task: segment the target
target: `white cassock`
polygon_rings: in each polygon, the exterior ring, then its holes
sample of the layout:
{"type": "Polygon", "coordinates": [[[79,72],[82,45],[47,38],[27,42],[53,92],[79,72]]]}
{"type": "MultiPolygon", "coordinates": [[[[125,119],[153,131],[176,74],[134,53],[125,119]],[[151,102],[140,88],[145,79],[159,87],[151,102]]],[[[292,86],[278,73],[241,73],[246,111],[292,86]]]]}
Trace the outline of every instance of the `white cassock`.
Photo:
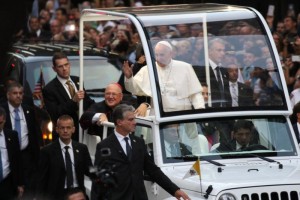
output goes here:
{"type": "MultiPolygon", "coordinates": [[[[165,112],[194,109],[204,108],[204,100],[202,94],[202,87],[191,65],[185,62],[175,60],[171,60],[171,62],[166,67],[161,67],[156,63],[158,74],[162,98],[163,107],[165,112]]],[[[125,78],[125,88],[129,91],[134,95],[141,96],[150,96],[152,97],[149,77],[148,68],[147,66],[143,66],[140,70],[134,77],[128,78],[130,79],[125,78]]]]}

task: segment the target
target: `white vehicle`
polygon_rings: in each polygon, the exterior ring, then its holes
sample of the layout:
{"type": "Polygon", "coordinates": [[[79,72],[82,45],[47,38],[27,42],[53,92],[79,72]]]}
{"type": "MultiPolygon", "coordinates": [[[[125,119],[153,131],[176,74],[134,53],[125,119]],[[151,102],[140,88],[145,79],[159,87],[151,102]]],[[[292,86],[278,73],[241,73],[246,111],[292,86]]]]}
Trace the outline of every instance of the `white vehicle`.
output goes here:
{"type": "MultiPolygon", "coordinates": [[[[83,28],[85,23],[98,22],[102,24],[111,21],[135,30],[139,35],[146,59],[151,85],[153,114],[143,118],[137,118],[137,127],[134,134],[144,138],[155,163],[161,168],[164,173],[193,199],[224,200],[300,200],[300,164],[299,147],[289,117],[292,112],[286,85],[278,54],[270,32],[264,19],[259,12],[252,8],[215,4],[197,4],[195,5],[179,5],[135,8],[89,9],[83,10],[80,22],[80,31],[81,63],[84,59],[82,51],[84,44],[83,28]],[[231,103],[225,102],[225,107],[215,106],[222,101],[209,96],[206,108],[165,112],[162,101],[162,92],[159,86],[160,82],[155,65],[154,45],[161,40],[167,40],[175,47],[183,41],[191,45],[180,53],[184,46],[178,48],[174,59],[185,61],[192,65],[198,78],[201,83],[208,83],[209,93],[214,93],[211,90],[209,70],[203,76],[200,69],[209,69],[208,51],[209,47],[209,41],[215,38],[220,38],[226,42],[225,59],[231,59],[238,64],[241,72],[245,71],[242,58],[246,53],[249,46],[257,53],[256,57],[255,68],[262,68],[268,78],[262,76],[254,77],[260,80],[260,91],[253,104],[241,105],[234,108],[231,103]],[[222,144],[227,144],[237,137],[233,135],[234,123],[240,120],[246,120],[252,124],[250,144],[244,150],[231,149],[221,150],[222,144]],[[179,141],[190,148],[190,154],[170,155],[168,144],[165,140],[165,133],[173,127],[169,125],[176,125],[179,141]],[[200,163],[200,176],[192,174],[184,179],[199,157],[200,163]],[[197,30],[197,35],[191,35],[197,30]],[[199,51],[197,45],[202,46],[199,51]],[[190,34],[184,34],[185,30],[190,34]],[[267,59],[271,65],[267,65],[267,59]]],[[[145,175],[145,183],[149,199],[153,200],[170,199],[175,199],[145,175]]],[[[93,157],[97,140],[92,136],[84,134],[82,140],[88,145],[93,157]]],[[[84,73],[83,66],[80,73],[84,73]]]]}

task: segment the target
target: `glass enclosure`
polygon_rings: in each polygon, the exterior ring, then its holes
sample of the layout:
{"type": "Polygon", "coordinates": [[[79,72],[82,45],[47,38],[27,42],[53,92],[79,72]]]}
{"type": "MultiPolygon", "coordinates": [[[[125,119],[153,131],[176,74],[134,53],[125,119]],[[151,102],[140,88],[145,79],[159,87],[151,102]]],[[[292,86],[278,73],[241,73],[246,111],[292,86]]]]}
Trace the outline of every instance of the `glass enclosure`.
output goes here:
{"type": "MultiPolygon", "coordinates": [[[[106,19],[110,15],[99,17],[104,28],[97,45],[101,50],[105,50],[111,56],[118,57],[120,66],[127,59],[131,66],[138,63],[139,56],[145,56],[145,49],[138,49],[144,46],[149,47],[151,60],[146,54],[146,61],[134,72],[133,82],[137,85],[130,92],[134,95],[156,97],[151,99],[158,102],[160,115],[164,117],[197,113],[233,111],[276,110],[288,110],[284,92],[285,88],[279,73],[280,64],[272,45],[269,40],[267,31],[257,15],[246,8],[231,8],[224,6],[217,9],[210,7],[201,12],[201,6],[193,8],[187,8],[190,12],[172,12],[178,8],[171,7],[167,10],[156,8],[146,10],[134,10],[122,8],[115,10],[122,12],[133,13],[142,26],[146,37],[140,35],[140,27],[136,27],[130,18],[120,17],[112,17],[110,21],[106,19]],[[149,73],[153,70],[155,81],[149,81],[149,73]],[[124,49],[128,40],[130,45],[126,51],[124,49]],[[158,46],[163,45],[164,49],[158,46]],[[154,65],[153,69],[148,68],[154,65]],[[157,94],[152,94],[153,90],[157,94]],[[115,25],[110,27],[111,23],[115,25]]],[[[84,22],[88,25],[98,22],[84,22]]]]}
{"type": "MultiPolygon", "coordinates": [[[[146,16],[139,17],[144,23],[152,46],[153,54],[157,57],[156,47],[157,43],[163,40],[171,44],[173,54],[172,59],[182,61],[190,64],[193,68],[198,79],[202,86],[201,94],[204,96],[205,104],[205,110],[197,110],[192,112],[208,112],[217,108],[221,110],[252,110],[264,108],[264,109],[285,108],[286,103],[284,97],[282,83],[279,76],[277,64],[270,44],[265,29],[254,13],[245,11],[234,10],[229,12],[225,11],[203,14],[172,15],[160,16],[160,20],[146,16]],[[244,19],[240,19],[242,15],[244,19]]],[[[192,102],[196,91],[189,86],[189,80],[182,82],[177,82],[179,77],[175,77],[164,80],[160,77],[161,75],[159,63],[156,63],[155,73],[161,89],[160,91],[158,87],[158,93],[159,99],[162,99],[162,111],[169,112],[169,102],[163,103],[167,96],[181,96],[178,88],[185,88],[182,90],[192,90],[188,96],[193,108],[199,107],[192,102]],[[162,86],[165,86],[167,92],[162,91],[162,86]]],[[[173,102],[177,108],[181,107],[181,101],[173,102]]],[[[173,63],[169,69],[176,70],[173,63]]],[[[185,69],[182,69],[181,75],[184,76],[185,69]]]]}
{"type": "MultiPolygon", "coordinates": [[[[160,125],[160,136],[162,156],[165,163],[180,162],[195,160],[198,157],[205,160],[207,159],[216,160],[240,157],[272,157],[276,160],[275,156],[295,156],[297,153],[287,121],[284,117],[254,117],[250,118],[228,118],[205,120],[199,120],[190,122],[174,122],[160,125]]],[[[146,144],[150,153],[153,145],[152,136],[152,132],[150,128],[139,125],[136,130],[135,135],[144,138],[146,144]]]]}

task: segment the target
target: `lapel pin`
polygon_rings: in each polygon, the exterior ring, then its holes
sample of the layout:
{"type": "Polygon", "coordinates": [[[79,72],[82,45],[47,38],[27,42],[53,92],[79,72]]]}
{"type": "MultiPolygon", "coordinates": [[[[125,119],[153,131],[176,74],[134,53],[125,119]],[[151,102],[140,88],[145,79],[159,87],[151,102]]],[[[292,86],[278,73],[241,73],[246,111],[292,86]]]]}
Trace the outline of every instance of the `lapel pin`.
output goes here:
{"type": "Polygon", "coordinates": [[[76,152],[79,153],[79,151],[80,150],[76,149],[76,152]]]}
{"type": "Polygon", "coordinates": [[[29,114],[29,113],[28,109],[26,113],[29,114]]]}

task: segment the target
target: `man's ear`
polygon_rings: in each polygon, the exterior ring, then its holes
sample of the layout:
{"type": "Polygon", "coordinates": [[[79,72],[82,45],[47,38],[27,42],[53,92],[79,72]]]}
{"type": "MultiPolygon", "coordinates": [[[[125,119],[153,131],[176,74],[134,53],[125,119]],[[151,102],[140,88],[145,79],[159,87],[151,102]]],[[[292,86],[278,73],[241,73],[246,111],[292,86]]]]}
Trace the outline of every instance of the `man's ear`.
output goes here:
{"type": "Polygon", "coordinates": [[[122,120],[121,119],[117,119],[116,123],[117,122],[116,126],[117,125],[121,125],[122,124],[122,120]]]}

